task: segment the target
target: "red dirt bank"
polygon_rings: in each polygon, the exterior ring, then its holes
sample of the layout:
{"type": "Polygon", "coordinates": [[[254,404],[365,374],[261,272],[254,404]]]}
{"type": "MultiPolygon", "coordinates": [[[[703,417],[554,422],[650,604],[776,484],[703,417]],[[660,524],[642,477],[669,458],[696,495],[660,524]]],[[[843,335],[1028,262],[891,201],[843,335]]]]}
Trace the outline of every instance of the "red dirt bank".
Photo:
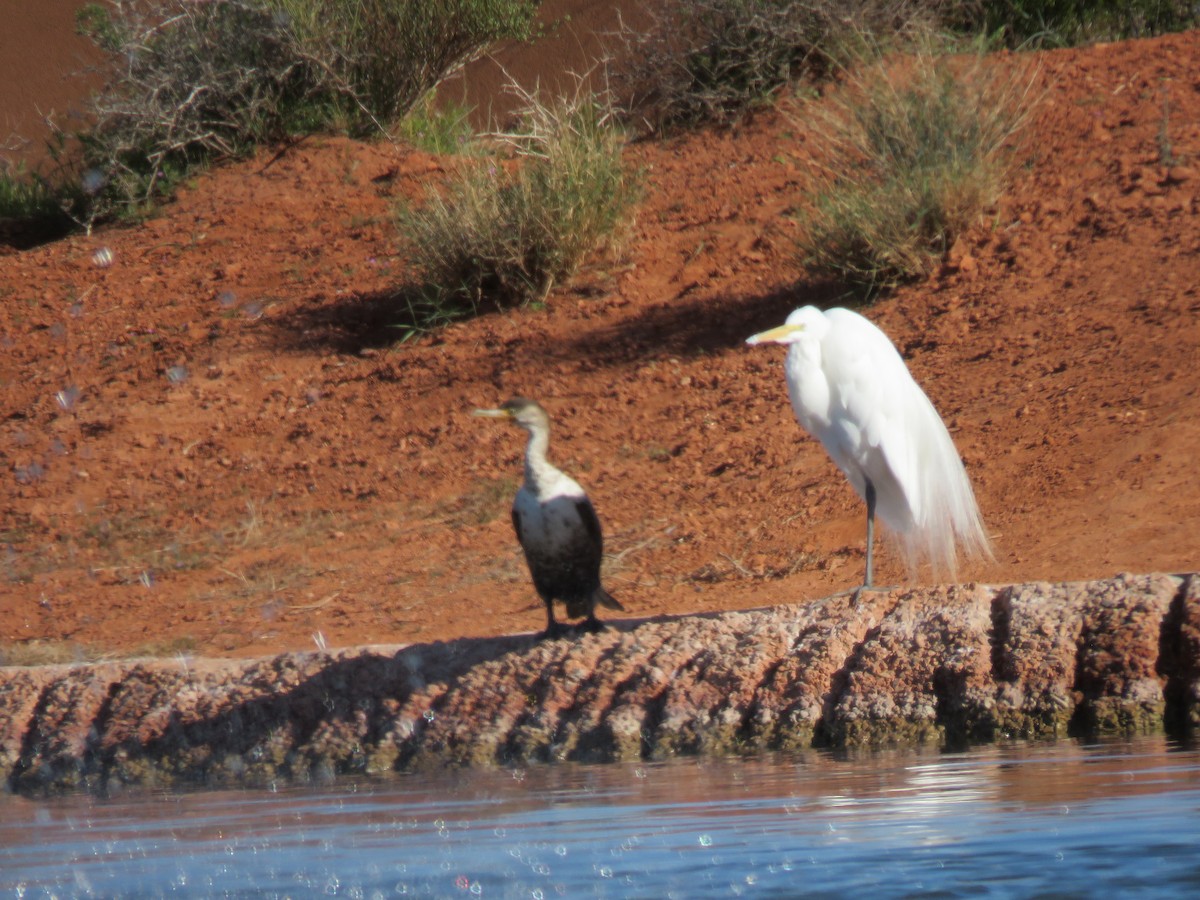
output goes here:
{"type": "MultiPolygon", "coordinates": [[[[557,421],[551,455],[589,489],[608,532],[607,584],[636,618],[802,602],[854,584],[862,564],[862,506],[818,446],[803,436],[788,411],[778,353],[743,348],[742,340],[804,302],[827,300],[793,263],[788,209],[803,200],[809,169],[803,134],[771,112],[737,129],[630,146],[630,161],[645,171],[647,194],[626,258],[591,269],[536,308],[494,314],[397,346],[386,297],[407,266],[396,256],[390,206],[444,174],[445,161],[400,147],[321,139],[197,177],[151,220],[0,257],[0,650],[15,658],[178,653],[246,657],[313,647],[314,636],[331,647],[486,637],[541,627],[541,615],[512,536],[506,510],[519,473],[520,435],[466,415],[519,392],[541,399],[557,421]],[[95,265],[100,248],[112,251],[112,266],[95,265]]],[[[1046,93],[1032,124],[1031,154],[1011,190],[934,279],[896,292],[866,311],[892,336],[952,428],[998,548],[998,562],[959,574],[992,583],[1103,578],[1115,573],[1196,570],[1200,360],[1200,34],[1190,34],[1039,55],[1046,93]]],[[[898,559],[883,550],[880,579],[905,581],[898,559]]]]}

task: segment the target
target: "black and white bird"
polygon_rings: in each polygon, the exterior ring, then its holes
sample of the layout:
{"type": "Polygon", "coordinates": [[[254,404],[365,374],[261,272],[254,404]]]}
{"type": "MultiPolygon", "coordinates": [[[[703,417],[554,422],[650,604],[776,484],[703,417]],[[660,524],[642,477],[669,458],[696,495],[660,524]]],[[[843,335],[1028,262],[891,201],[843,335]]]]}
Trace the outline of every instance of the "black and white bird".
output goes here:
{"type": "Polygon", "coordinates": [[[567,626],[555,620],[554,601],[564,602],[568,618],[586,617],[581,627],[594,632],[605,628],[594,613],[597,604],[613,609],[625,609],[600,584],[603,544],[601,526],[592,504],[579,484],[548,461],[550,418],[537,402],[521,397],[507,400],[500,408],[475,410],[474,415],[511,420],[529,434],[524,461],[524,483],[516,495],[512,510],[512,520],[517,537],[524,552],[534,585],[547,610],[547,626],[541,637],[556,638],[567,632],[567,626]]]}

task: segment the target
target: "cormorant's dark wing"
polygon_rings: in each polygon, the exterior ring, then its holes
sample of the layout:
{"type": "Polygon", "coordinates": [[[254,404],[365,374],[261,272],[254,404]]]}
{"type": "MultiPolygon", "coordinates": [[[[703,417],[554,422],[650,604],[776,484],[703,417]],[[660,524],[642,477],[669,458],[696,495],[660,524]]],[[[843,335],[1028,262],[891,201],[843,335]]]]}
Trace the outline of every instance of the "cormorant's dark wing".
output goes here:
{"type": "Polygon", "coordinates": [[[519,542],[522,542],[522,537],[520,519],[520,514],[516,506],[514,505],[511,510],[511,518],[514,530],[519,542]]]}
{"type": "MultiPolygon", "coordinates": [[[[588,535],[589,541],[589,555],[597,573],[601,564],[603,554],[601,526],[593,506],[585,496],[576,502],[576,509],[588,535]]],[[[593,603],[598,603],[609,608],[625,611],[624,607],[597,583],[591,598],[593,603]]],[[[582,615],[587,610],[581,610],[578,614],[582,615]]]]}
{"type": "Polygon", "coordinates": [[[597,549],[597,554],[602,554],[603,543],[601,526],[593,506],[587,496],[576,501],[576,510],[587,531],[590,540],[597,549]]]}

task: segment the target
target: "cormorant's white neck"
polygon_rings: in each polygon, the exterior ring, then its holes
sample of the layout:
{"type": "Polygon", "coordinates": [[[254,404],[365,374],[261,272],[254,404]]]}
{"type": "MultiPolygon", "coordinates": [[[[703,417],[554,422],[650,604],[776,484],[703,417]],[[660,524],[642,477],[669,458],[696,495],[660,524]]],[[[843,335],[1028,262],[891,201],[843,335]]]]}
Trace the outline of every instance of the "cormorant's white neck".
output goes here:
{"type": "Polygon", "coordinates": [[[549,429],[541,428],[528,428],[529,438],[524,459],[525,476],[527,483],[540,495],[550,491],[555,485],[562,473],[549,462],[547,456],[549,441],[549,429]]]}

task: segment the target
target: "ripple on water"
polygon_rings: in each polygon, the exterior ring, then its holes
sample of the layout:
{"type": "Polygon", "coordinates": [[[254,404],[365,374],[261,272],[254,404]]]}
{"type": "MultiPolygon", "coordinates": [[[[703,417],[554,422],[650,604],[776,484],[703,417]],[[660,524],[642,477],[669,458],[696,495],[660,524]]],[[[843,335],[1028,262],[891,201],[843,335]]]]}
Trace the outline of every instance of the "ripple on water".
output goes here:
{"type": "Polygon", "coordinates": [[[237,791],[30,799],[0,795],[0,894],[303,893],[359,897],[420,895],[543,898],[567,896],[787,896],[801,885],[810,893],[1026,895],[1045,891],[1086,894],[1102,883],[1108,891],[1177,896],[1196,893],[1200,874],[1200,751],[1152,739],[1122,744],[989,747],[965,754],[889,753],[854,759],[819,753],[734,761],[688,760],[639,765],[522,767],[520,781],[504,770],[411,775],[384,782],[343,782],[317,790],[237,791]]]}

